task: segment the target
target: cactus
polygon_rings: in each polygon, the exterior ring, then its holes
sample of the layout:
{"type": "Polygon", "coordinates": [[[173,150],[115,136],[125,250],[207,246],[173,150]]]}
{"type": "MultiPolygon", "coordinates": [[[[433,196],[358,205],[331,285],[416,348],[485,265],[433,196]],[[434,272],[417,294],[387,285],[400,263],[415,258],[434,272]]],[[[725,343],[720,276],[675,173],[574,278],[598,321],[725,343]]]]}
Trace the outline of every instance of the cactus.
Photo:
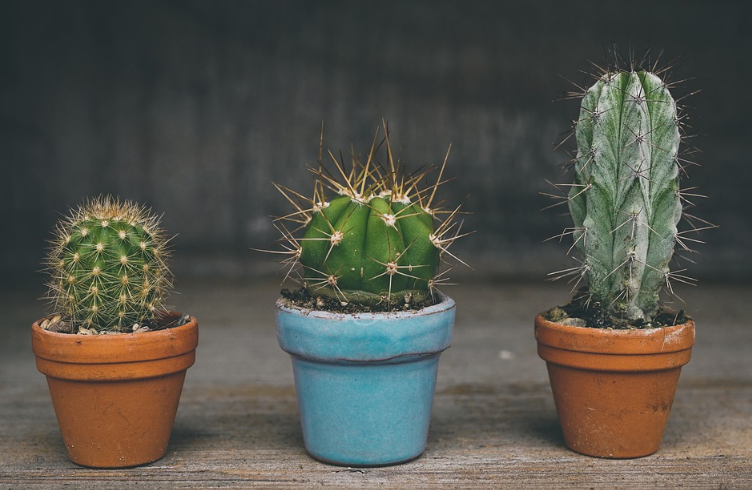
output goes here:
{"type": "Polygon", "coordinates": [[[159,227],[159,219],[147,209],[134,203],[107,196],[89,200],[58,222],[47,261],[49,276],[49,296],[63,321],[70,322],[74,328],[108,332],[132,331],[133,325],[154,320],[154,315],[162,310],[164,300],[171,285],[171,274],[165,262],[168,255],[163,231],[159,227]]]}
{"type": "Polygon", "coordinates": [[[322,140],[317,168],[310,168],[314,174],[314,197],[309,198],[282,186],[275,186],[296,208],[293,213],[277,220],[288,258],[283,261],[293,269],[297,263],[302,264],[302,281],[309,296],[318,298],[325,297],[341,303],[370,306],[418,306],[433,298],[436,287],[447,280],[439,270],[443,257],[453,256],[447,249],[460,235],[461,224],[455,220],[460,208],[446,211],[434,206],[436,191],[441,183],[446,162],[439,168],[437,181],[430,185],[424,184],[428,175],[437,169],[431,167],[412,175],[405,174],[404,165],[393,157],[387,127],[384,123],[384,140],[378,145],[379,128],[365,163],[353,155],[349,170],[329,152],[335,167],[332,173],[322,164],[323,144],[322,140]],[[284,222],[293,222],[303,228],[302,236],[297,239],[284,222]],[[385,145],[386,166],[379,164],[375,159],[385,145]],[[325,194],[329,192],[334,194],[329,200],[325,194]]]}
{"type": "Polygon", "coordinates": [[[650,321],[659,312],[659,294],[674,276],[669,268],[676,243],[681,241],[677,226],[682,215],[683,197],[679,187],[679,146],[682,138],[676,104],[666,83],[656,74],[642,70],[605,71],[583,95],[579,118],[575,124],[577,154],[574,160],[575,178],[569,189],[567,200],[574,225],[569,231],[573,236],[576,247],[582,255],[581,265],[561,273],[586,280],[590,303],[597,302],[615,317],[631,321],[650,321]]]}

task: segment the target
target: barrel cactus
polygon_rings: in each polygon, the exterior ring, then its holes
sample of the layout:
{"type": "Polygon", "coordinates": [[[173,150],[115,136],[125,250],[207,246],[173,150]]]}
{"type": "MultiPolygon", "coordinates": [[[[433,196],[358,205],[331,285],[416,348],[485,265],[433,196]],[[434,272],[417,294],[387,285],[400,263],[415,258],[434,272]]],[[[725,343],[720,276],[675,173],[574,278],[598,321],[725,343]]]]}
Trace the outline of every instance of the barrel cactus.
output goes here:
{"type": "Polygon", "coordinates": [[[171,274],[165,262],[168,255],[164,233],[159,227],[159,219],[144,207],[129,201],[122,201],[109,196],[89,200],[58,222],[47,260],[49,276],[49,296],[62,320],[71,324],[73,330],[84,329],[99,332],[131,332],[134,325],[152,321],[163,308],[163,303],[171,286],[171,274]]]}
{"type": "Polygon", "coordinates": [[[563,272],[587,283],[588,304],[597,303],[612,316],[631,322],[650,322],[659,311],[659,294],[673,277],[683,278],[672,273],[669,268],[676,243],[682,241],[677,225],[682,216],[683,198],[679,185],[681,128],[676,104],[666,83],[656,74],[643,70],[618,70],[606,70],[584,94],[578,119],[575,124],[577,151],[574,161],[575,178],[569,189],[567,199],[574,226],[569,230],[582,257],[580,266],[563,272]]]}
{"type": "Polygon", "coordinates": [[[403,163],[394,159],[387,129],[384,124],[383,139],[379,145],[379,128],[365,162],[353,155],[350,167],[329,153],[334,163],[332,171],[322,164],[323,145],[320,152],[318,166],[311,169],[314,174],[313,197],[307,197],[282,186],[276,186],[296,208],[294,212],[277,220],[287,255],[286,262],[293,268],[298,264],[302,265],[301,279],[307,293],[314,298],[327,298],[346,305],[417,307],[430,301],[440,283],[447,281],[439,270],[444,258],[452,255],[447,249],[460,235],[461,224],[456,220],[460,207],[446,211],[436,206],[435,198],[447,161],[438,169],[438,178],[431,184],[427,183],[428,177],[437,168],[431,167],[414,174],[406,174],[403,163]],[[285,222],[291,222],[302,230],[301,236],[296,237],[285,222]],[[376,159],[383,150],[385,161],[381,164],[376,159]]]}

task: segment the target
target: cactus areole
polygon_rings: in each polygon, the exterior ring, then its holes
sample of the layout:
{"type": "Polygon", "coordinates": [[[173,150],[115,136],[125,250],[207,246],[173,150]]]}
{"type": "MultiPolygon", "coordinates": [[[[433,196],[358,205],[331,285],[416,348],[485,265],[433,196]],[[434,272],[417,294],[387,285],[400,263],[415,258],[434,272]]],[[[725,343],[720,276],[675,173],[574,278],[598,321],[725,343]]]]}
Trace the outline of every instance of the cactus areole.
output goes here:
{"type": "Polygon", "coordinates": [[[650,321],[659,311],[659,294],[671,277],[669,266],[677,239],[677,224],[682,214],[682,201],[679,188],[679,147],[681,138],[676,104],[664,82],[655,74],[644,71],[605,72],[584,95],[576,128],[577,155],[574,163],[576,178],[569,191],[569,207],[574,223],[572,232],[576,246],[582,256],[582,264],[575,273],[587,281],[590,304],[597,302],[614,316],[625,319],[650,321]]]}
{"type": "Polygon", "coordinates": [[[157,218],[146,209],[129,201],[122,202],[109,196],[90,200],[72,212],[70,216],[60,221],[56,228],[47,263],[50,276],[49,295],[54,304],[54,311],[62,316],[63,320],[72,323],[73,330],[84,328],[102,332],[132,332],[134,324],[152,320],[155,314],[163,310],[163,302],[171,285],[171,274],[165,262],[167,256],[166,243],[157,218]]]}
{"type": "Polygon", "coordinates": [[[460,225],[454,220],[460,208],[448,211],[433,207],[435,194],[441,180],[446,160],[439,170],[437,180],[432,184],[424,184],[433,167],[412,175],[405,175],[403,164],[393,157],[386,126],[383,140],[378,145],[378,130],[365,163],[352,154],[350,167],[330,154],[335,168],[331,171],[323,166],[320,155],[318,168],[310,168],[314,174],[314,197],[309,198],[281,186],[276,186],[296,208],[295,212],[277,220],[288,258],[283,261],[293,269],[297,263],[302,265],[301,277],[306,291],[312,298],[327,298],[341,304],[364,305],[370,307],[402,305],[417,306],[430,302],[437,285],[444,280],[438,270],[443,257],[451,254],[446,250],[459,235],[460,225]],[[293,236],[285,222],[297,223],[303,229],[301,237],[293,236]],[[377,162],[377,156],[383,148],[387,154],[384,164],[377,162]]]}

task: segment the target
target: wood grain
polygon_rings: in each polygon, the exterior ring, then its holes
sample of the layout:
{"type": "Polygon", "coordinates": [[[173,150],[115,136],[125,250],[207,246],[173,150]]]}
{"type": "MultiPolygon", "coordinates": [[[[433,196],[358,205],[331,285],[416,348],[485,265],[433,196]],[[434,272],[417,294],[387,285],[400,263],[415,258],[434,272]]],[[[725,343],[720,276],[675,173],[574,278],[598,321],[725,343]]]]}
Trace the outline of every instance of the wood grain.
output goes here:
{"type": "Polygon", "coordinates": [[[310,458],[303,449],[289,359],[276,345],[273,323],[273,304],[277,287],[276,278],[242,285],[231,281],[189,281],[183,284],[178,306],[199,318],[201,333],[197,363],[189,372],[167,456],[148,466],[122,470],[93,470],[79,467],[67,461],[43,377],[36,371],[29,347],[28,326],[42,311],[29,292],[17,291],[0,297],[0,308],[8,319],[0,328],[0,488],[304,488],[317,487],[358,488],[455,488],[644,489],[667,488],[711,489],[752,489],[752,360],[747,354],[752,338],[739,307],[752,292],[752,287],[704,285],[702,292],[692,291],[685,294],[697,310],[698,337],[693,360],[685,367],[661,450],[653,456],[632,460],[606,460],[581,456],[564,448],[543,362],[536,356],[531,324],[536,311],[566,298],[560,287],[488,282],[462,286],[451,292],[459,307],[455,343],[442,357],[428,448],[421,458],[402,465],[380,468],[349,468],[326,465],[310,458]]]}

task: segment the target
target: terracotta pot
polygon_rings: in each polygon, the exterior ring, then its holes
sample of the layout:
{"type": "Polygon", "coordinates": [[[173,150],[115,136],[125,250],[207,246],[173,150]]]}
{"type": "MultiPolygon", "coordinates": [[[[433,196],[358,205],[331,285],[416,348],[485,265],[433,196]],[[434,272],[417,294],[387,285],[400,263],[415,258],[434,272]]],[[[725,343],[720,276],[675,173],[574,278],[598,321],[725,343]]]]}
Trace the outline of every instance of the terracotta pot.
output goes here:
{"type": "Polygon", "coordinates": [[[535,331],[539,356],[547,362],[549,377],[566,445],[577,453],[606,458],[632,458],[650,455],[659,449],[672,404],[682,366],[689,362],[695,337],[694,322],[690,320],[684,324],[667,328],[619,330],[577,327],[551,322],[538,315],[535,320],[535,331]]]}
{"type": "MultiPolygon", "coordinates": [[[[161,458],[165,454],[177,409],[187,368],[194,364],[198,336],[198,322],[191,317],[189,323],[175,328],[132,334],[89,336],[49,332],[40,328],[41,319],[32,325],[32,344],[38,370],[46,376],[55,411],[69,458],[75,463],[83,466],[107,468],[128,467],[149,463],[161,458]]],[[[179,314],[171,312],[170,317],[179,318],[179,314]]]]}

